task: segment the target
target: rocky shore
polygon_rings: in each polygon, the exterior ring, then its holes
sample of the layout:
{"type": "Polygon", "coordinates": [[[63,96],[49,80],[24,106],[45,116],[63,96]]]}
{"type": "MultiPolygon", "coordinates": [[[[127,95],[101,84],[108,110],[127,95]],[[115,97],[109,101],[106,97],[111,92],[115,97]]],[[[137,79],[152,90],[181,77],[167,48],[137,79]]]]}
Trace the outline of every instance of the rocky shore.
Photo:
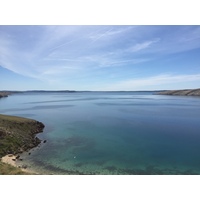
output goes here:
{"type": "Polygon", "coordinates": [[[185,90],[169,90],[156,93],[156,94],[161,95],[170,95],[185,96],[200,96],[200,89],[187,89],[185,90]]]}
{"type": "MultiPolygon", "coordinates": [[[[1,161],[15,166],[12,162],[7,162],[9,157],[11,161],[15,161],[18,159],[20,160],[20,156],[19,154],[29,150],[37,146],[41,143],[40,139],[36,137],[36,134],[39,133],[43,132],[44,126],[44,124],[35,120],[19,117],[14,116],[2,115],[0,113],[0,155],[1,161]]],[[[0,174],[2,173],[1,171],[1,167],[5,167],[2,162],[0,164],[0,174]]]]}

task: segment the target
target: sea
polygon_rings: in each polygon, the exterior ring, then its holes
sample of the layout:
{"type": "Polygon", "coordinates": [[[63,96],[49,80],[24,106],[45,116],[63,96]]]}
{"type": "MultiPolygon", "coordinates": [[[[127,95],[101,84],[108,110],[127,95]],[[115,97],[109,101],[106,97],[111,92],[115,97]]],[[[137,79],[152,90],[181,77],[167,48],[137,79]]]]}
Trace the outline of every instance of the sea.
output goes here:
{"type": "Polygon", "coordinates": [[[44,174],[103,175],[171,175],[200,174],[200,97],[178,96],[158,95],[154,92],[27,92],[23,93],[16,93],[0,100],[0,114],[19,116],[34,119],[42,122],[45,126],[44,131],[36,136],[42,140],[39,146],[26,152],[21,155],[22,161],[17,161],[18,166],[25,166],[29,169],[40,174],[44,174]]]}

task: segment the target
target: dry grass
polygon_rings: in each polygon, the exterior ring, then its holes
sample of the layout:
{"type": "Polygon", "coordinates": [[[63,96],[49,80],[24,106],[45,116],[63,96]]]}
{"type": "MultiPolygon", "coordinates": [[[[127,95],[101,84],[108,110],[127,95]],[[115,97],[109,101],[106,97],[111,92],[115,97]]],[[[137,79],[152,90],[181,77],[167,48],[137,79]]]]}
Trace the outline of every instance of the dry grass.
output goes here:
{"type": "Polygon", "coordinates": [[[5,163],[2,163],[0,160],[0,175],[32,175],[26,172],[24,172],[19,168],[15,167],[5,163]]]}

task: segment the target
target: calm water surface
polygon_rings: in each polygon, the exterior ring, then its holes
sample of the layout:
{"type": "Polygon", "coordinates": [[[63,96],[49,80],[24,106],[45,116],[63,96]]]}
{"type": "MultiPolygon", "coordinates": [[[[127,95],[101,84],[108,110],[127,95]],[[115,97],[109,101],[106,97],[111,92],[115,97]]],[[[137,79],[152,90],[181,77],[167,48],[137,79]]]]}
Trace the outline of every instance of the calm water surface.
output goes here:
{"type": "Polygon", "coordinates": [[[15,94],[0,100],[0,113],[4,114],[21,116],[35,119],[44,123],[45,127],[44,132],[38,135],[39,138],[47,141],[31,151],[31,155],[26,151],[22,156],[24,159],[23,164],[25,164],[31,169],[44,174],[149,174],[200,174],[200,98],[196,97],[183,97],[154,95],[150,92],[78,92],[74,93],[33,93],[15,94]]]}

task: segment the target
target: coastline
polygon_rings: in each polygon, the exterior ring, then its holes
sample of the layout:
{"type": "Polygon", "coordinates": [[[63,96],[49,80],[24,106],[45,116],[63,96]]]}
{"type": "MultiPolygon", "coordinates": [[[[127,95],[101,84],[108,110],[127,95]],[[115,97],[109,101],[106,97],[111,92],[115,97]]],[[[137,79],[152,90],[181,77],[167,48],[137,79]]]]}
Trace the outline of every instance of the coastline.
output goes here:
{"type": "Polygon", "coordinates": [[[23,162],[20,156],[23,152],[26,152],[36,147],[42,142],[36,135],[37,134],[43,132],[44,127],[45,127],[43,123],[37,121],[32,119],[25,118],[14,116],[4,115],[0,114],[0,162],[1,166],[0,170],[0,174],[5,174],[7,173],[1,171],[3,171],[3,169],[7,171],[8,175],[9,173],[13,174],[13,172],[5,169],[16,170],[18,169],[17,174],[19,170],[26,173],[23,174],[39,174],[33,170],[29,169],[23,162]],[[16,168],[17,169],[11,169],[9,166],[10,165],[16,168]],[[2,163],[8,164],[8,166],[4,164],[2,163]],[[18,162],[22,162],[23,163],[18,163],[18,162]]]}
{"type": "MultiPolygon", "coordinates": [[[[24,160],[23,156],[21,157],[22,154],[20,153],[15,154],[15,157],[12,158],[15,159],[16,157],[16,156],[20,155],[20,158],[23,158],[24,161],[20,162],[22,161],[18,159],[17,161],[13,162],[12,162],[13,160],[11,158],[11,164],[15,166],[18,165],[27,165],[32,171],[32,165],[33,167],[34,165],[33,170],[38,170],[37,166],[42,167],[51,167],[50,163],[54,167],[55,165],[56,167],[60,165],[57,165],[58,162],[56,162],[48,163],[49,160],[46,159],[46,157],[41,157],[40,156],[43,152],[44,151],[40,151],[39,153],[41,152],[41,154],[37,154],[36,152],[36,155],[40,155],[39,156],[33,156],[35,155],[31,153],[30,160],[29,160],[31,164],[32,158],[36,158],[35,160],[37,161],[37,158],[39,158],[41,159],[39,161],[41,162],[32,162],[36,165],[29,164],[26,159],[26,157],[24,160]],[[47,161],[46,163],[44,162],[47,161]],[[37,168],[34,168],[35,167],[37,168]]],[[[66,160],[62,163],[66,163],[67,169],[68,171],[71,170],[73,166],[71,164],[68,169],[68,161],[66,160]],[[71,169],[70,168],[71,166],[71,169]]],[[[56,149],[53,145],[51,146],[50,146],[52,141],[53,144],[54,140],[53,142],[49,136],[49,139],[47,147],[49,148],[49,145],[53,150],[52,146],[53,147],[56,149]]],[[[71,140],[69,144],[69,141],[67,136],[66,143],[63,144],[63,146],[66,145],[70,146],[71,144],[71,140]]],[[[78,163],[74,162],[75,164],[74,166],[77,167],[81,166],[81,163],[78,163]]],[[[28,157],[29,152],[25,151],[24,151],[25,153],[23,154],[27,155],[28,160],[29,158],[28,157]]],[[[50,155],[51,152],[50,151],[46,152],[49,153],[46,155],[50,155]]],[[[15,128],[16,128],[17,123],[12,127],[15,128]]],[[[79,142],[81,140],[78,140],[78,145],[80,143],[81,145],[83,144],[79,142]]],[[[9,155],[7,151],[6,153],[7,157],[9,155]]],[[[46,118],[38,117],[41,119],[45,119],[46,118]]],[[[76,145],[77,144],[75,140],[75,143],[72,145],[76,145]]],[[[22,115],[25,116],[31,116],[31,115],[22,115]]],[[[38,173],[42,174],[39,170],[38,171],[38,173]]],[[[108,164],[106,167],[110,167],[108,164]]],[[[75,159],[74,161],[78,160],[79,159],[75,159]]],[[[75,157],[72,157],[72,161],[73,159],[75,157]]],[[[79,157],[76,154],[77,158],[79,157]]],[[[5,162],[9,162],[8,160],[5,162]]],[[[65,173],[64,170],[63,173],[65,173]]],[[[10,112],[11,113],[12,109],[10,112]]],[[[17,111],[16,114],[18,113],[17,111]]],[[[84,140],[83,143],[84,145],[84,140]]],[[[35,116],[37,116],[36,114],[35,116]]],[[[53,153],[52,155],[54,155],[53,153]]],[[[73,161],[71,162],[73,163],[73,161]]],[[[61,164],[60,162],[59,164],[61,164]]],[[[18,169],[20,169],[19,167],[18,169]]]]}
{"type": "Polygon", "coordinates": [[[12,154],[8,154],[6,155],[1,158],[1,162],[7,164],[11,165],[12,166],[21,170],[22,171],[31,175],[34,175],[39,174],[34,171],[28,168],[22,164],[23,165],[18,165],[16,162],[16,160],[17,156],[12,154]]]}
{"type": "Polygon", "coordinates": [[[157,94],[160,95],[168,95],[183,96],[200,96],[200,89],[187,89],[183,90],[168,90],[160,92],[155,93],[157,94]]]}

